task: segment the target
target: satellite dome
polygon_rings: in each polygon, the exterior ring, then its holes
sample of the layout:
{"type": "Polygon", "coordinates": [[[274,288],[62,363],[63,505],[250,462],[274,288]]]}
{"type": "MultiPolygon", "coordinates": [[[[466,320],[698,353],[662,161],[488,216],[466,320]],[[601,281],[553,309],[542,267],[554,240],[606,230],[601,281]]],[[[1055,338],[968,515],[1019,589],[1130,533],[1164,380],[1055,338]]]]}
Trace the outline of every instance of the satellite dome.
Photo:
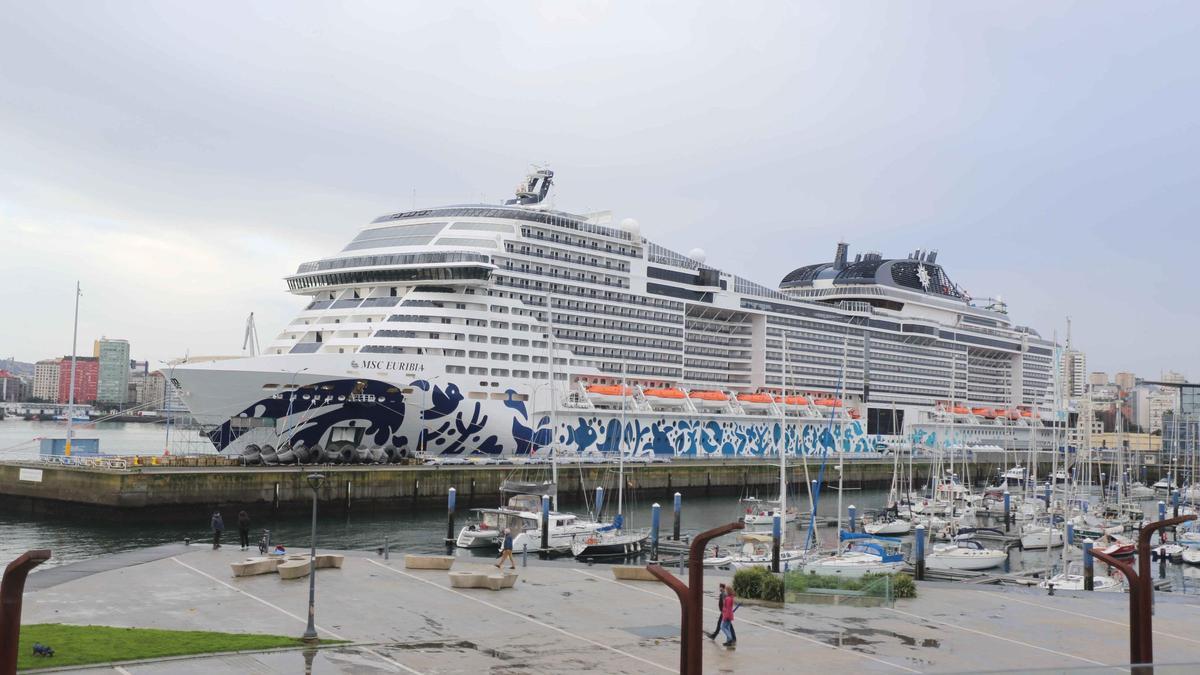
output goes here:
{"type": "Polygon", "coordinates": [[[702,248],[698,248],[694,248],[689,252],[688,257],[702,264],[706,263],[706,253],[702,248]]]}
{"type": "Polygon", "coordinates": [[[630,218],[624,218],[620,224],[620,229],[635,236],[640,235],[640,226],[637,220],[630,218]]]}

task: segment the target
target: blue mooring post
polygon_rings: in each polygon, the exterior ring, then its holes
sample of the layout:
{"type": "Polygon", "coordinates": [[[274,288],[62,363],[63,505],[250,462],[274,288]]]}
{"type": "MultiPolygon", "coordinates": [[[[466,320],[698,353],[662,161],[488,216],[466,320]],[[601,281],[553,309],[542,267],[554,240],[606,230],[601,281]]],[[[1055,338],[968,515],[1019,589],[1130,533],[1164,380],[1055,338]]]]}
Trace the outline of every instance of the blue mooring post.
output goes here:
{"type": "Polygon", "coordinates": [[[604,500],[604,488],[598,485],[595,490],[595,511],[593,520],[600,522],[604,500]]]}
{"type": "Polygon", "coordinates": [[[851,504],[848,508],[849,524],[849,532],[856,532],[856,520],[857,510],[855,505],[851,504]]]}
{"type": "Polygon", "coordinates": [[[523,544],[523,554],[522,567],[527,567],[528,555],[528,544],[527,542],[523,544]]]}
{"type": "Polygon", "coordinates": [[[676,541],[680,541],[681,516],[681,508],[682,500],[681,493],[675,491],[673,499],[673,514],[674,518],[673,527],[673,539],[676,541]]]}
{"type": "Polygon", "coordinates": [[[547,495],[542,495],[542,501],[541,524],[541,539],[540,544],[542,552],[545,553],[549,550],[549,529],[550,497],[547,495]]]}
{"type": "Polygon", "coordinates": [[[454,543],[455,539],[454,530],[456,502],[456,488],[450,487],[448,493],[448,520],[446,542],[448,547],[454,543]]]}
{"type": "Polygon", "coordinates": [[[660,522],[661,506],[655,502],[652,507],[651,536],[651,561],[655,563],[658,559],[658,554],[660,527],[660,522]]]}
{"type": "Polygon", "coordinates": [[[924,524],[918,524],[914,530],[915,554],[916,560],[914,566],[915,578],[919,581],[923,581],[925,576],[925,528],[924,524]]]}
{"type": "Polygon", "coordinates": [[[1160,521],[1166,519],[1166,503],[1161,500],[1158,503],[1158,516],[1160,521]]]}
{"type": "Polygon", "coordinates": [[[780,572],[780,553],[782,529],[782,516],[777,513],[773,518],[772,541],[772,570],[775,574],[780,572]]]}
{"type": "Polygon", "coordinates": [[[1050,506],[1051,492],[1051,483],[1047,482],[1044,487],[1044,495],[1047,508],[1048,510],[1050,506]]]}
{"type": "Polygon", "coordinates": [[[1074,545],[1075,541],[1075,536],[1074,525],[1070,522],[1066,522],[1066,540],[1067,545],[1074,545]]]}
{"type": "Polygon", "coordinates": [[[1173,509],[1173,517],[1179,517],[1180,497],[1180,493],[1177,489],[1171,491],[1171,501],[1173,509]]]}
{"type": "Polygon", "coordinates": [[[1009,532],[1012,518],[1011,515],[1011,493],[1006,489],[1003,495],[1004,515],[1004,521],[1005,533],[1009,532]]]}
{"type": "Polygon", "coordinates": [[[1084,588],[1085,591],[1094,591],[1094,559],[1092,555],[1093,541],[1090,539],[1086,539],[1083,543],[1084,588]]]}

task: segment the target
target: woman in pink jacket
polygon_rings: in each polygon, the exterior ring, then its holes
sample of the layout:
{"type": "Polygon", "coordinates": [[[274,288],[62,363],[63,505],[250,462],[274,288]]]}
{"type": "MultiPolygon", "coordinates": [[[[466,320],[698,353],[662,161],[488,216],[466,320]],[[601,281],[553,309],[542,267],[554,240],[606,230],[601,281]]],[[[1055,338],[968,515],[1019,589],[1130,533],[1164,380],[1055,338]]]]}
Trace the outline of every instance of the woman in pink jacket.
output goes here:
{"type": "Polygon", "coordinates": [[[727,647],[736,647],[736,633],[733,626],[735,607],[735,594],[731,584],[727,589],[722,608],[721,614],[722,622],[721,627],[727,638],[723,645],[727,647]]]}

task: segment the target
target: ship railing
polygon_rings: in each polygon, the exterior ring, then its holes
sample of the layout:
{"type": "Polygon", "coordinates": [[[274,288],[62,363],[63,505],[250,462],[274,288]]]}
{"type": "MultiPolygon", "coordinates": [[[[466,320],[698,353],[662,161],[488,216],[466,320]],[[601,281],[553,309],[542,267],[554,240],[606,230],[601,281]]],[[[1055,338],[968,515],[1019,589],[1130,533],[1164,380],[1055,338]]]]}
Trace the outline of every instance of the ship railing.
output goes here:
{"type": "Polygon", "coordinates": [[[128,463],[127,459],[112,457],[78,456],[47,455],[40,457],[41,463],[68,466],[122,470],[128,469],[128,463]]]}

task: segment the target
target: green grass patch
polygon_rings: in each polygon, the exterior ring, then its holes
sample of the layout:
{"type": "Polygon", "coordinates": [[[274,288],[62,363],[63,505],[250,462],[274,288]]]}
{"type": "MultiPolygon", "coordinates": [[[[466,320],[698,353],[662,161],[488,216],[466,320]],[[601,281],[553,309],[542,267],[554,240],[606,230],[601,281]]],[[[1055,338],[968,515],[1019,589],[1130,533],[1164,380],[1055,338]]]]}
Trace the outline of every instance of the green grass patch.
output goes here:
{"type": "MultiPolygon", "coordinates": [[[[59,666],[68,666],[208,653],[293,647],[303,646],[302,642],[298,637],[260,634],[241,634],[201,631],[182,631],[104,626],[55,624],[35,624],[22,626],[18,656],[18,670],[59,666]],[[52,647],[56,651],[53,657],[33,656],[34,642],[52,647]]],[[[322,640],[323,644],[336,643],[341,641],[322,640]]]]}

